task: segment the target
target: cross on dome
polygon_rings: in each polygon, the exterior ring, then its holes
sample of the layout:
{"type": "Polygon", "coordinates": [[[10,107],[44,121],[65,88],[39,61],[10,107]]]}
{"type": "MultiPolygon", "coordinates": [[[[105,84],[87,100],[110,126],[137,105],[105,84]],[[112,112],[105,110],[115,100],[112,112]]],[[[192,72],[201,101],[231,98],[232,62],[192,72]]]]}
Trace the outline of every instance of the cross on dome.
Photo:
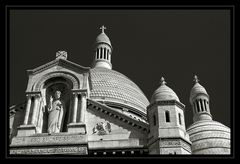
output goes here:
{"type": "Polygon", "coordinates": [[[165,77],[161,77],[160,83],[161,85],[165,85],[166,83],[165,79],[163,78],[165,77]]]}
{"type": "Polygon", "coordinates": [[[196,83],[198,83],[200,81],[197,76],[196,74],[194,77],[194,80],[192,80],[196,83]]]}
{"type": "Polygon", "coordinates": [[[103,31],[101,32],[104,33],[104,30],[107,28],[103,25],[99,28],[103,31]]]}

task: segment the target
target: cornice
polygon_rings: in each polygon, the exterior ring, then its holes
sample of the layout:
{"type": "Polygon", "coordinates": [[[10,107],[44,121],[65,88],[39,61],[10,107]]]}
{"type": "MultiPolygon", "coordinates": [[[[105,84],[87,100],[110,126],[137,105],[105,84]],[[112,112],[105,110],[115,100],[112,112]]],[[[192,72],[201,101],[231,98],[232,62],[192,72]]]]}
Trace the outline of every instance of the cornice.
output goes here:
{"type": "Polygon", "coordinates": [[[175,105],[182,109],[183,111],[185,107],[185,105],[180,102],[179,102],[175,100],[166,100],[164,101],[156,101],[148,106],[147,109],[148,110],[149,110],[154,106],[164,106],[167,105],[165,106],[170,105],[175,105]]]}
{"type": "Polygon", "coordinates": [[[28,74],[30,75],[34,75],[48,69],[57,65],[62,66],[65,68],[69,68],[74,71],[79,72],[79,71],[82,72],[88,72],[90,68],[91,67],[85,67],[72,62],[64,59],[59,58],[61,59],[56,59],[50,62],[40,66],[31,70],[27,70],[28,74]]]}

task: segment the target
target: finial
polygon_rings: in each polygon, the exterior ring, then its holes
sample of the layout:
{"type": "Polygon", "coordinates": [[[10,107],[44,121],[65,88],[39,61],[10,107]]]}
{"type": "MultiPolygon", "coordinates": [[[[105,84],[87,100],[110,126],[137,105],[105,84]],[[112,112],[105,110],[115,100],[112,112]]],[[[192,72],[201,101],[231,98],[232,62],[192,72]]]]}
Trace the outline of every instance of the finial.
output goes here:
{"type": "Polygon", "coordinates": [[[61,59],[59,58],[64,59],[66,60],[67,58],[67,52],[65,51],[59,51],[57,52],[56,53],[56,59],[61,59]]]}
{"type": "Polygon", "coordinates": [[[192,80],[196,83],[198,83],[200,81],[197,76],[196,74],[194,77],[194,80],[192,80]]]}
{"type": "Polygon", "coordinates": [[[99,28],[103,31],[101,32],[104,33],[104,30],[107,28],[103,25],[99,28]]]}
{"type": "Polygon", "coordinates": [[[163,76],[162,78],[161,76],[160,85],[165,85],[166,83],[166,82],[163,76]]]}

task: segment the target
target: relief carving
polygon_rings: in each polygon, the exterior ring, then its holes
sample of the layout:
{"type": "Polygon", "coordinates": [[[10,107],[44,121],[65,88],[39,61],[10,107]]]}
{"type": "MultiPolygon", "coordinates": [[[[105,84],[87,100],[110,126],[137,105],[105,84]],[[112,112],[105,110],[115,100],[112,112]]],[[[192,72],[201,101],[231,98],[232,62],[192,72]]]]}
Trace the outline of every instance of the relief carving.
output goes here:
{"type": "Polygon", "coordinates": [[[111,126],[109,122],[99,122],[101,123],[97,123],[93,129],[93,133],[95,133],[99,135],[103,135],[107,134],[111,132],[111,126]]]}

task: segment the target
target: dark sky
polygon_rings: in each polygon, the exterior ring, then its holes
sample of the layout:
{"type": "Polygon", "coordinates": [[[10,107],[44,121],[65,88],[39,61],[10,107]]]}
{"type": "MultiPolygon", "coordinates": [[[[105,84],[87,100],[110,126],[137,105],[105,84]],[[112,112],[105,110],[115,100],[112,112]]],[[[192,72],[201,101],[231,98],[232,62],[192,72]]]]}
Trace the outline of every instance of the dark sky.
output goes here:
{"type": "Polygon", "coordinates": [[[26,70],[35,68],[55,59],[55,53],[59,50],[64,50],[68,52],[68,60],[83,66],[91,66],[94,55],[94,42],[97,36],[102,31],[98,28],[104,24],[107,28],[105,31],[111,41],[113,48],[112,61],[113,69],[124,74],[137,84],[145,94],[149,101],[154,91],[158,88],[161,76],[164,76],[168,86],[174,90],[182,103],[186,105],[185,110],[185,118],[187,128],[192,122],[192,110],[189,101],[190,90],[193,86],[193,77],[196,73],[200,80],[200,84],[204,86],[210,96],[210,108],[213,119],[222,123],[230,127],[230,16],[230,12],[226,10],[10,10],[10,106],[25,101],[25,92],[27,85],[28,79],[26,70]]]}

